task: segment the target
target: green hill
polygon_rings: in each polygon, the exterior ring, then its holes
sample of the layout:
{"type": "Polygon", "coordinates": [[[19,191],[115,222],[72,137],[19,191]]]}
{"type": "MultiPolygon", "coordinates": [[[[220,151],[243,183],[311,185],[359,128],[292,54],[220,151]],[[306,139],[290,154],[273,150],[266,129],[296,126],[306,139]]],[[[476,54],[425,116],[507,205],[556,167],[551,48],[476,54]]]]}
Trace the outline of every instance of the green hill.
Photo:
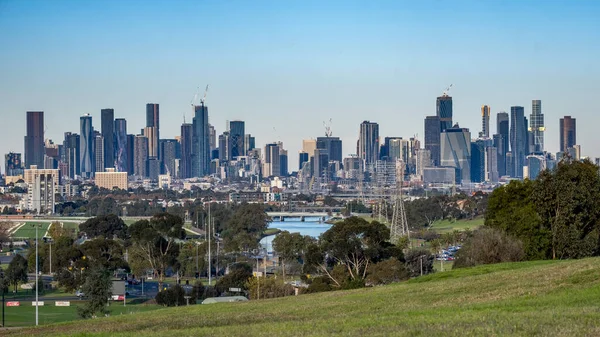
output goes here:
{"type": "Polygon", "coordinates": [[[68,335],[103,336],[202,336],[245,336],[336,335],[372,336],[389,335],[426,336],[557,335],[567,336],[588,335],[600,335],[600,257],[569,261],[546,261],[490,265],[435,274],[388,286],[241,303],[203,305],[156,310],[151,312],[45,326],[38,329],[11,330],[8,335],[32,335],[43,336],[68,335]]]}

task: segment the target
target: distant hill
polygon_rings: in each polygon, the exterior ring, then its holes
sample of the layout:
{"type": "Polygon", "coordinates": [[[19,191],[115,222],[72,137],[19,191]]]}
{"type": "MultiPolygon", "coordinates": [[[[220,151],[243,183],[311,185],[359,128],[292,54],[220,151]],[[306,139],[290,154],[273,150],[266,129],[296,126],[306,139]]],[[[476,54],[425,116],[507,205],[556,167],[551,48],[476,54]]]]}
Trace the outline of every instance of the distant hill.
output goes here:
{"type": "Polygon", "coordinates": [[[35,329],[2,331],[9,336],[29,335],[46,336],[66,335],[109,336],[289,336],[298,335],[417,336],[561,335],[565,336],[600,335],[600,257],[567,261],[542,261],[491,265],[440,273],[417,278],[407,282],[386,286],[348,291],[332,292],[269,300],[191,306],[157,310],[151,312],[51,325],[35,329]]]}

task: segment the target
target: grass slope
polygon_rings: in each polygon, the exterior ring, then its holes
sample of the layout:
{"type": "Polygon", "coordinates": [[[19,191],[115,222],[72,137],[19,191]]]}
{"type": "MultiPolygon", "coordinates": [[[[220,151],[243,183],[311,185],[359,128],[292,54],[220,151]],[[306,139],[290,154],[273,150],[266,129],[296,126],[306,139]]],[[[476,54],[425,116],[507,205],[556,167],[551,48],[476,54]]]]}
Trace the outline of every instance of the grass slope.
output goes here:
{"type": "Polygon", "coordinates": [[[35,329],[13,330],[6,334],[13,335],[149,336],[223,336],[336,335],[377,336],[395,335],[408,336],[441,336],[548,335],[570,336],[583,335],[600,335],[600,257],[570,261],[545,261],[491,265],[434,274],[414,279],[408,282],[381,287],[307,295],[297,297],[239,303],[205,305],[158,310],[151,312],[78,322],[51,325],[35,329]]]}
{"type": "Polygon", "coordinates": [[[447,220],[435,221],[432,226],[431,229],[441,233],[451,232],[455,230],[459,230],[462,231],[466,229],[470,229],[473,230],[480,226],[484,225],[484,218],[483,217],[479,218],[476,218],[472,220],[465,219],[463,220],[457,220],[453,221],[447,220]]]}

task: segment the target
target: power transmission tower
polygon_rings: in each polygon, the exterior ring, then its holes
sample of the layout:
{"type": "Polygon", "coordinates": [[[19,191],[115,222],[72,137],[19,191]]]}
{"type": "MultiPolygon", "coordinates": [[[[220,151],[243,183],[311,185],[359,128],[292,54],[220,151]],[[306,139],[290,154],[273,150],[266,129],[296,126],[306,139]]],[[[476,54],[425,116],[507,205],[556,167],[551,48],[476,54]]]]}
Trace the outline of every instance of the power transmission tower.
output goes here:
{"type": "Polygon", "coordinates": [[[387,182],[387,178],[388,174],[387,169],[387,162],[380,162],[376,169],[376,173],[378,189],[377,190],[378,196],[377,196],[379,200],[377,205],[378,221],[383,224],[383,219],[386,223],[388,221],[387,202],[385,196],[385,185],[387,182]]]}
{"type": "Polygon", "coordinates": [[[408,224],[403,200],[402,189],[403,175],[402,178],[397,178],[398,182],[397,183],[396,190],[394,194],[394,200],[393,213],[392,220],[390,228],[390,238],[392,243],[396,243],[400,237],[405,236],[410,239],[408,224]]]}

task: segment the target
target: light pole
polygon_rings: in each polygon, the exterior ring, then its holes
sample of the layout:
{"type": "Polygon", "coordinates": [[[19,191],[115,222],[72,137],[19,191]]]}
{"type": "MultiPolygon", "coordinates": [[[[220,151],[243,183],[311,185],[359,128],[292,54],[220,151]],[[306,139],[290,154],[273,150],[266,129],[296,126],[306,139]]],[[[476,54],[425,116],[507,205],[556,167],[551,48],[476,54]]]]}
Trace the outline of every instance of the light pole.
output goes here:
{"type": "Polygon", "coordinates": [[[31,226],[35,227],[35,235],[36,257],[36,264],[35,275],[36,303],[35,308],[36,306],[36,310],[35,323],[37,327],[39,324],[39,296],[38,298],[39,291],[38,287],[39,267],[38,242],[38,228],[41,226],[38,224],[34,224],[31,226]]]}

